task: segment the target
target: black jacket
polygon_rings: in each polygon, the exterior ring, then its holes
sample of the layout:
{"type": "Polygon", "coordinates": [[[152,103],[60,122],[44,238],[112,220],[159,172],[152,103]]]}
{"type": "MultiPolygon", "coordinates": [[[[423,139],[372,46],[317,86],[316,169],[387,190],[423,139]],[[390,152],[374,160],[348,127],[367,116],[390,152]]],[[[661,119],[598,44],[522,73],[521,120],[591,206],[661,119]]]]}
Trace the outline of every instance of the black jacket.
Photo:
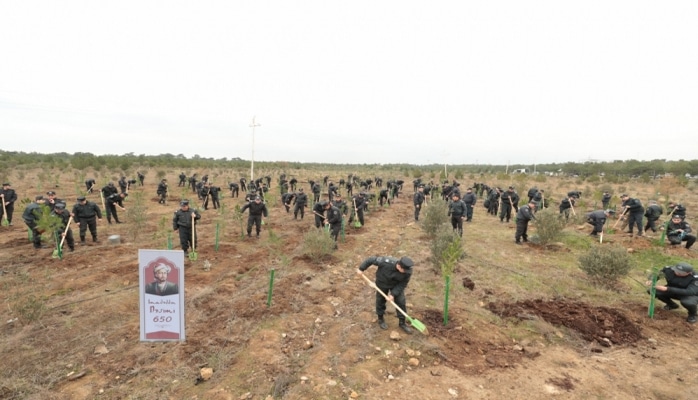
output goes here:
{"type": "Polygon", "coordinates": [[[417,191],[419,192],[415,192],[413,200],[415,206],[420,205],[420,206],[424,203],[425,197],[425,195],[421,192],[417,191]]]}
{"type": "Polygon", "coordinates": [[[201,216],[198,212],[190,208],[189,210],[185,211],[180,209],[174,212],[173,223],[173,230],[176,230],[182,227],[189,229],[192,227],[192,213],[194,216],[195,221],[200,220],[201,216]]]}
{"type": "Polygon", "coordinates": [[[107,205],[113,205],[118,204],[119,206],[123,208],[123,198],[119,195],[121,194],[113,194],[111,195],[105,199],[107,204],[107,205]]]}
{"type": "Polygon", "coordinates": [[[308,199],[307,194],[306,194],[303,192],[299,192],[294,200],[294,205],[305,206],[307,205],[308,199]]]}
{"type": "Polygon", "coordinates": [[[454,217],[461,217],[465,215],[467,211],[466,206],[466,204],[461,200],[457,200],[459,201],[454,201],[450,203],[448,211],[448,215],[454,217]]]}
{"type": "Polygon", "coordinates": [[[331,225],[341,224],[342,220],[342,214],[338,207],[332,206],[327,210],[327,214],[326,218],[331,225]]]}
{"type": "Polygon", "coordinates": [[[693,274],[681,277],[677,276],[671,266],[665,266],[660,272],[665,276],[667,284],[667,291],[665,293],[670,296],[698,296],[698,278],[693,274]]]}
{"type": "Polygon", "coordinates": [[[656,220],[657,219],[663,214],[663,210],[661,206],[656,204],[651,204],[653,205],[648,206],[645,212],[644,216],[650,219],[656,220]]]}
{"type": "Polygon", "coordinates": [[[520,221],[530,221],[534,219],[535,219],[534,213],[532,211],[529,206],[530,205],[525,205],[521,207],[520,207],[518,211],[516,216],[517,222],[520,221]]]}
{"type": "Polygon", "coordinates": [[[88,201],[84,204],[76,203],[72,211],[76,220],[93,218],[95,216],[100,219],[102,218],[102,214],[100,209],[97,204],[93,202],[88,201]]]}
{"type": "Polygon", "coordinates": [[[474,193],[467,193],[467,191],[465,195],[464,193],[463,199],[462,199],[465,204],[472,207],[473,206],[476,204],[476,197],[474,193]]]}
{"type": "Polygon", "coordinates": [[[16,192],[12,189],[6,189],[4,190],[0,190],[0,193],[4,195],[4,202],[9,202],[10,204],[14,203],[17,199],[17,197],[16,192]]]}
{"type": "Polygon", "coordinates": [[[400,259],[393,257],[372,256],[363,261],[359,268],[361,271],[365,271],[372,265],[376,265],[378,268],[376,272],[376,285],[383,288],[388,288],[393,297],[397,297],[403,293],[409,282],[412,274],[412,269],[407,269],[404,274],[397,270],[396,265],[400,259]]]}
{"type": "Polygon", "coordinates": [[[249,208],[249,214],[252,216],[259,216],[263,215],[264,217],[268,217],[268,212],[266,206],[263,202],[257,203],[253,201],[246,204],[242,207],[240,212],[242,213],[249,208]]]}

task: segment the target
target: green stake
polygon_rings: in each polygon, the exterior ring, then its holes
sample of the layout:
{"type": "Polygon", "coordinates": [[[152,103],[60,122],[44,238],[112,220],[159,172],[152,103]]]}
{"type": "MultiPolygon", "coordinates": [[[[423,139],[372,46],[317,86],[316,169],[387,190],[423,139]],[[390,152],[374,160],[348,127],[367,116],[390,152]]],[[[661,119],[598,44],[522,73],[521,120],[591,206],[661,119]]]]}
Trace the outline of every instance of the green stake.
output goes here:
{"type": "Polygon", "coordinates": [[[275,270],[273,267],[270,272],[269,288],[268,292],[267,301],[267,307],[270,307],[271,303],[273,288],[275,270]]]}
{"type": "Polygon", "coordinates": [[[219,238],[220,226],[218,222],[216,223],[215,242],[215,251],[217,252],[219,248],[219,238]]]}
{"type": "Polygon", "coordinates": [[[450,282],[450,276],[446,276],[445,279],[445,289],[444,310],[444,317],[443,322],[444,326],[446,326],[448,322],[448,306],[449,302],[450,282]]]}

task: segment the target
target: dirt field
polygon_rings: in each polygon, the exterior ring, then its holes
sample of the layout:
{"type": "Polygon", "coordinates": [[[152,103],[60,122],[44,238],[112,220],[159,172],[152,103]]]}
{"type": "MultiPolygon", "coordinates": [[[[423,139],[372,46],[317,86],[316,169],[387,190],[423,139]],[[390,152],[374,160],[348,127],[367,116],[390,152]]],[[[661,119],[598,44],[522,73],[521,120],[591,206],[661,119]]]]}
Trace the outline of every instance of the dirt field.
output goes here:
{"type": "MultiPolygon", "coordinates": [[[[390,207],[372,208],[362,229],[347,227],[346,238],[331,257],[317,262],[302,254],[303,234],[314,227],[312,216],[296,221],[282,208],[277,194],[260,240],[241,238],[239,223],[226,218],[218,251],[214,250],[217,210],[202,211],[197,261],[186,260],[186,343],[139,343],[138,248],[166,248],[158,222],[165,219],[168,228],[183,190],[172,188],[169,206],[157,204],[155,179],[151,171],[144,187],[133,187],[132,192],[142,191],[147,199],[148,223],[133,242],[127,217],[122,225],[99,224],[101,244],[80,246],[61,260],[52,258],[52,249],[33,250],[21,219],[22,205],[15,210],[14,226],[0,228],[0,281],[2,285],[0,398],[5,399],[491,399],[693,399],[698,397],[698,352],[695,326],[685,322],[686,310],[657,310],[654,320],[647,317],[647,295],[631,278],[644,281],[645,270],[639,267],[614,291],[592,287],[574,261],[584,248],[598,244],[586,236],[591,227],[565,228],[572,239],[552,248],[513,244],[514,224],[503,224],[486,213],[480,198],[472,223],[465,226],[464,240],[467,256],[460,262],[452,281],[448,324],[443,326],[443,279],[430,265],[428,239],[413,218],[412,183],[390,207]],[[417,264],[407,292],[408,312],[427,325],[429,334],[404,335],[389,306],[388,331],[379,330],[374,313],[374,292],[354,273],[359,263],[369,255],[411,256],[417,264]],[[277,271],[271,307],[266,305],[270,269],[277,271]],[[214,369],[210,380],[197,381],[202,366],[214,369]],[[107,236],[121,234],[121,245],[107,245],[107,236]]],[[[630,238],[619,233],[606,236],[607,242],[660,257],[685,260],[698,267],[696,249],[657,247],[652,238],[630,238]]],[[[698,207],[698,196],[688,189],[670,188],[692,214],[698,207]]],[[[559,194],[576,187],[574,183],[550,179],[536,186],[559,194]]],[[[74,181],[66,179],[58,189],[58,196],[75,202],[74,181]]],[[[14,184],[20,198],[34,196],[40,189],[14,184]]],[[[227,212],[244,203],[224,191],[227,212]]],[[[655,186],[633,187],[643,194],[656,192],[655,186]]],[[[169,171],[169,181],[176,184],[178,171],[169,171]]],[[[530,183],[517,191],[524,197],[530,183]]],[[[485,176],[477,181],[497,183],[485,176]]],[[[222,177],[215,184],[227,186],[222,177]]]]}

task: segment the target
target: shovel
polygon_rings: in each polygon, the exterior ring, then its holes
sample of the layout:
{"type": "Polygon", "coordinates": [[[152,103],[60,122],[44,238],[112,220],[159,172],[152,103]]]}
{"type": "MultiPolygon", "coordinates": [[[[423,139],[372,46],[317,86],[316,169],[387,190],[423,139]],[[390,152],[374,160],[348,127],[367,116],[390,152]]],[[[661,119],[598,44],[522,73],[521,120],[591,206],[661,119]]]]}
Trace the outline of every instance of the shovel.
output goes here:
{"type": "Polygon", "coordinates": [[[357,228],[361,228],[362,226],[361,222],[358,219],[358,211],[355,200],[356,199],[352,199],[352,200],[354,207],[356,220],[355,218],[354,223],[354,227],[357,228]]]}
{"type": "Polygon", "coordinates": [[[62,259],[62,250],[65,239],[65,236],[67,233],[71,223],[73,219],[72,215],[69,219],[69,220],[63,233],[62,238],[56,249],[54,249],[53,254],[53,258],[58,258],[62,259]]]}
{"type": "Polygon", "coordinates": [[[409,321],[412,326],[423,334],[428,335],[428,331],[426,326],[420,321],[415,318],[410,317],[406,312],[396,305],[394,301],[390,300],[386,294],[376,286],[374,282],[372,281],[361,272],[361,276],[368,282],[368,284],[372,287],[379,293],[388,301],[409,321]]]}
{"type": "Polygon", "coordinates": [[[2,221],[2,226],[9,226],[9,221],[7,217],[7,213],[5,204],[5,200],[3,196],[2,199],[3,216],[2,221]]]}
{"type": "Polygon", "coordinates": [[[192,217],[192,250],[188,255],[189,259],[192,261],[196,261],[198,258],[198,253],[196,252],[195,243],[195,213],[193,212],[191,213],[192,217]]]}

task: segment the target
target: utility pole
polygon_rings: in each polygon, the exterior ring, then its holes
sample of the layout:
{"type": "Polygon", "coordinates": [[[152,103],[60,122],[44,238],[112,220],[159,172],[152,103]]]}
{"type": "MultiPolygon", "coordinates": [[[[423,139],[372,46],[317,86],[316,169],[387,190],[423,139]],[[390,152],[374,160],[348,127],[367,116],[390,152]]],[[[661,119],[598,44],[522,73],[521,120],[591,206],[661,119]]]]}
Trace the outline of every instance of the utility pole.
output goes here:
{"type": "Polygon", "coordinates": [[[252,128],[252,151],[251,164],[251,168],[250,177],[251,175],[250,183],[254,183],[254,158],[255,132],[255,128],[259,126],[261,126],[261,124],[257,124],[255,121],[256,116],[253,116],[252,124],[248,125],[252,128]]]}

